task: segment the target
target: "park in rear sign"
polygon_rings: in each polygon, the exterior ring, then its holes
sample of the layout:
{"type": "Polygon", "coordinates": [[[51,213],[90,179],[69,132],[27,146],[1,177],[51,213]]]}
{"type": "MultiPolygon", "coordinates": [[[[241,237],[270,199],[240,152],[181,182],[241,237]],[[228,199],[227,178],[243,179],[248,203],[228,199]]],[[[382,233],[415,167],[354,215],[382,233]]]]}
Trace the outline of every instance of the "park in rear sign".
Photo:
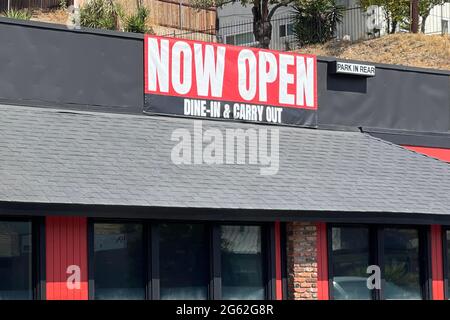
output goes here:
{"type": "Polygon", "coordinates": [[[317,121],[317,61],[315,56],[210,43],[146,35],[144,48],[145,66],[145,101],[144,112],[154,114],[170,114],[190,117],[235,120],[279,124],[286,124],[316,127],[317,121]]]}
{"type": "Polygon", "coordinates": [[[375,76],[376,68],[374,65],[358,64],[354,63],[342,62],[337,61],[332,63],[331,69],[331,73],[340,74],[352,75],[366,77],[373,77],[375,76]]]}

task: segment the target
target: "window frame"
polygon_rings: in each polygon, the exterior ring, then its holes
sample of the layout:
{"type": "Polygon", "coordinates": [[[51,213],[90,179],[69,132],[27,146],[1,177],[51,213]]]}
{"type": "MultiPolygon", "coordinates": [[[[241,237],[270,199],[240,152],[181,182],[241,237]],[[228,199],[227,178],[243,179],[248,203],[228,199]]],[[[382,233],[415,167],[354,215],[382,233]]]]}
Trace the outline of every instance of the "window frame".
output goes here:
{"type": "Polygon", "coordinates": [[[444,297],[445,301],[450,299],[450,295],[448,294],[449,286],[449,277],[450,271],[448,270],[449,266],[450,268],[449,261],[447,254],[447,251],[449,248],[447,244],[447,237],[446,235],[447,231],[450,231],[450,225],[444,225],[441,227],[442,233],[442,252],[443,258],[442,256],[443,265],[443,269],[444,291],[444,297]]]}
{"type": "Polygon", "coordinates": [[[25,222],[31,223],[31,244],[32,248],[31,263],[31,282],[32,300],[46,300],[46,280],[45,273],[46,267],[45,263],[46,259],[45,243],[45,217],[14,216],[0,216],[0,221],[25,222]]]}
{"type": "Polygon", "coordinates": [[[367,228],[369,232],[369,264],[380,265],[381,275],[381,289],[376,289],[372,290],[372,300],[385,300],[384,295],[385,274],[384,273],[384,255],[383,251],[384,243],[384,229],[414,229],[418,231],[419,245],[419,253],[420,273],[419,275],[422,300],[430,300],[432,295],[431,290],[431,272],[430,268],[431,264],[430,235],[428,226],[418,225],[405,225],[383,224],[346,223],[327,223],[328,275],[329,300],[334,300],[333,293],[333,261],[331,235],[333,228],[367,228]]]}
{"type": "Polygon", "coordinates": [[[124,218],[88,218],[88,268],[89,288],[88,297],[90,301],[95,299],[94,230],[94,223],[142,223],[144,232],[144,248],[145,274],[145,300],[160,300],[160,272],[159,267],[160,263],[159,250],[159,224],[168,223],[175,223],[202,224],[206,226],[209,243],[209,266],[210,272],[208,278],[208,293],[207,300],[222,300],[222,288],[221,255],[220,244],[221,240],[220,225],[261,226],[261,246],[262,250],[265,293],[265,299],[270,300],[275,300],[275,262],[274,223],[256,222],[220,221],[164,220],[132,219],[124,218]]]}

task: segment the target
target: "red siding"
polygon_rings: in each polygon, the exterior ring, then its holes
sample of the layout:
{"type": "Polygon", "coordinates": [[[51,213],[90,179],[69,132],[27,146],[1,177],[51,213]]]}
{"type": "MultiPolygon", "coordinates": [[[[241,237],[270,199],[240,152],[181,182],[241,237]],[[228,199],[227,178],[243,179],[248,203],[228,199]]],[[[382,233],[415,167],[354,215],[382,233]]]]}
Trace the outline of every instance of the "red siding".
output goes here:
{"type": "Polygon", "coordinates": [[[435,148],[425,147],[407,146],[403,146],[406,148],[413,151],[424,154],[429,156],[443,161],[450,162],[450,149],[435,148]]]}
{"type": "Polygon", "coordinates": [[[431,259],[432,281],[432,294],[433,300],[444,300],[444,286],[443,271],[443,258],[442,229],[440,225],[431,225],[431,259]]]}
{"type": "Polygon", "coordinates": [[[48,300],[84,300],[88,299],[88,279],[87,256],[87,221],[85,217],[46,217],[46,296],[48,300]],[[81,285],[80,289],[69,289],[67,286],[67,278],[71,275],[66,273],[67,269],[69,265],[76,265],[80,267],[81,273],[81,285]]]}
{"type": "Polygon", "coordinates": [[[282,281],[282,273],[281,252],[281,231],[280,222],[276,221],[274,226],[275,230],[275,258],[276,262],[275,266],[276,280],[276,300],[282,300],[283,298],[282,281]]]}
{"type": "Polygon", "coordinates": [[[329,292],[328,265],[328,253],[327,236],[327,232],[326,223],[321,222],[316,224],[317,232],[317,277],[318,275],[317,288],[318,293],[317,296],[318,300],[329,300],[329,292]]]}

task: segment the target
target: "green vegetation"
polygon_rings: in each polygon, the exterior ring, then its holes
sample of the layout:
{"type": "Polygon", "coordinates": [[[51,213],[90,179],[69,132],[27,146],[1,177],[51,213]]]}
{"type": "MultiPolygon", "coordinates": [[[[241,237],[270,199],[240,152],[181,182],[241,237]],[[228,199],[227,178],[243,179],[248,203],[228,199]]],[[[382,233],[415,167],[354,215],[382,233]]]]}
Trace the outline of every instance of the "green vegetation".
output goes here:
{"type": "Polygon", "coordinates": [[[84,6],[80,8],[80,25],[83,27],[96,28],[110,30],[122,30],[127,32],[142,33],[151,33],[154,31],[148,25],[149,10],[139,3],[136,12],[129,15],[126,15],[120,6],[115,3],[111,0],[89,0],[84,6]]]}
{"type": "MultiPolygon", "coordinates": [[[[253,34],[255,39],[261,48],[269,48],[272,35],[272,18],[279,7],[287,6],[295,1],[300,1],[298,0],[190,0],[191,4],[198,9],[205,9],[213,7],[221,7],[229,3],[240,3],[244,6],[252,6],[253,26],[253,34]]],[[[308,0],[313,1],[315,0],[308,0]]]]}
{"type": "Polygon", "coordinates": [[[336,4],[336,0],[317,0],[313,1],[303,0],[297,0],[293,7],[295,12],[294,17],[293,32],[300,46],[308,45],[311,44],[324,43],[332,39],[336,30],[338,23],[342,22],[344,7],[336,4]]]}
{"type": "MultiPolygon", "coordinates": [[[[376,5],[382,7],[385,11],[385,18],[387,22],[387,32],[392,34],[396,32],[398,26],[405,29],[409,30],[411,22],[410,11],[410,0],[360,0],[360,4],[364,9],[372,5],[376,5]]],[[[425,33],[425,23],[430,13],[431,9],[435,6],[450,2],[449,0],[419,0],[419,14],[422,18],[421,31],[425,33]]]]}
{"type": "Polygon", "coordinates": [[[137,9],[136,13],[124,17],[124,31],[128,32],[141,33],[153,33],[153,32],[152,28],[147,26],[147,22],[149,14],[149,10],[146,8],[141,6],[137,9]]]}
{"type": "Polygon", "coordinates": [[[4,12],[4,16],[8,18],[23,20],[30,20],[32,13],[31,11],[25,9],[21,10],[20,10],[11,9],[4,12]]]}
{"type": "Polygon", "coordinates": [[[113,30],[118,30],[119,14],[119,9],[112,0],[91,0],[86,2],[84,6],[80,8],[80,22],[81,26],[85,27],[102,29],[113,30]]]}

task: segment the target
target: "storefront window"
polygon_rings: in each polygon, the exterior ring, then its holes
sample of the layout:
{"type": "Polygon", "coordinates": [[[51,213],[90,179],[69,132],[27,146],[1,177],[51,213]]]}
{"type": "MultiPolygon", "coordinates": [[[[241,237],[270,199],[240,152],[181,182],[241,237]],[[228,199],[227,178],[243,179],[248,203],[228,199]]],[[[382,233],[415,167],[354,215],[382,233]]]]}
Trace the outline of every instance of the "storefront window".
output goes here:
{"type": "Polygon", "coordinates": [[[232,299],[263,299],[272,297],[273,292],[266,289],[269,281],[275,277],[274,270],[269,267],[268,257],[275,254],[266,254],[266,247],[272,248],[271,238],[265,235],[263,226],[237,225],[222,225],[218,223],[142,222],[120,222],[101,220],[92,222],[89,227],[91,240],[90,255],[94,260],[90,262],[89,277],[91,281],[89,299],[134,299],[179,300],[232,299]]]}
{"type": "Polygon", "coordinates": [[[0,221],[0,300],[11,299],[27,300],[33,298],[32,285],[32,226],[31,222],[21,221],[0,221]]]}
{"type": "Polygon", "coordinates": [[[94,255],[95,299],[145,299],[145,271],[143,243],[143,227],[141,224],[129,223],[94,223],[94,255]]]}
{"type": "Polygon", "coordinates": [[[222,278],[222,295],[223,299],[265,299],[265,291],[263,271],[263,259],[261,247],[261,227],[257,226],[221,226],[222,278]]]}
{"type": "Polygon", "coordinates": [[[420,270],[419,241],[419,234],[418,230],[412,229],[385,229],[383,242],[384,244],[384,275],[385,279],[384,296],[387,299],[422,299],[421,291],[420,270]]]}
{"type": "Polygon", "coordinates": [[[333,227],[332,230],[332,271],[333,276],[332,281],[333,299],[372,299],[372,293],[367,286],[367,275],[366,271],[369,264],[369,228],[347,227],[333,227]]]}
{"type": "Polygon", "coordinates": [[[340,226],[331,226],[330,238],[331,246],[329,258],[330,259],[331,295],[333,299],[423,299],[422,291],[425,267],[421,254],[420,240],[423,236],[420,228],[386,227],[377,225],[357,226],[340,226]],[[368,269],[369,265],[373,268],[368,269]]]}
{"type": "Polygon", "coordinates": [[[201,224],[159,224],[160,284],[160,299],[208,299],[209,266],[209,247],[208,234],[206,226],[201,224]]]}

